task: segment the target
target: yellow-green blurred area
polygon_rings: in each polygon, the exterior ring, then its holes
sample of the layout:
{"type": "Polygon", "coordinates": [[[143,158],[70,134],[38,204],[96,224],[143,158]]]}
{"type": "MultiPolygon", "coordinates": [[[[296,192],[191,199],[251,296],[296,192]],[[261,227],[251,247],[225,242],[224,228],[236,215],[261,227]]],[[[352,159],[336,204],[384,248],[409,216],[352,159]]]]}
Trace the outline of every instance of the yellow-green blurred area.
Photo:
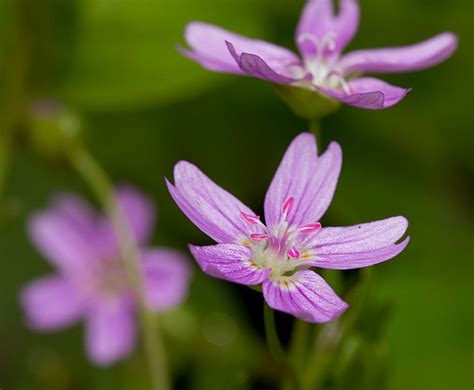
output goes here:
{"type": "MultiPolygon", "coordinates": [[[[30,142],[26,110],[34,100],[46,98],[61,102],[80,117],[88,146],[117,183],[132,183],[151,196],[158,205],[159,223],[152,243],[186,249],[186,243],[208,244],[212,242],[184,217],[168,195],[163,177],[171,178],[173,164],[182,158],[194,162],[208,175],[260,213],[265,191],[288,143],[297,134],[308,129],[308,124],[294,116],[265,81],[212,73],[178,54],[176,46],[183,43],[184,24],[192,20],[206,21],[252,37],[263,38],[294,49],[293,32],[304,1],[300,0],[0,0],[0,174],[2,189],[0,211],[0,388],[5,389],[147,389],[147,375],[141,347],[128,359],[108,369],[98,369],[85,359],[81,324],[55,333],[41,334],[28,330],[18,303],[18,292],[27,281],[54,271],[29,242],[25,227],[31,213],[46,206],[51,194],[69,189],[90,198],[89,190],[75,173],[30,142]]],[[[343,148],[344,162],[337,193],[322,225],[349,225],[401,214],[409,218],[411,243],[400,257],[372,268],[368,306],[379,308],[365,311],[351,337],[351,358],[330,366],[332,381],[323,383],[323,389],[470,389],[474,382],[474,254],[473,203],[474,153],[473,120],[474,56],[473,37],[474,3],[470,0],[361,0],[361,30],[348,49],[406,45],[448,30],[460,35],[460,47],[453,57],[437,67],[416,73],[380,76],[395,85],[413,87],[413,91],[394,108],[377,112],[345,107],[322,121],[323,144],[336,139],[343,148]]],[[[205,389],[274,388],[278,371],[266,351],[262,332],[261,293],[204,276],[193,263],[196,273],[187,304],[161,318],[176,388],[205,389]]],[[[288,316],[278,316],[280,329],[285,339],[292,323],[288,316]]]]}

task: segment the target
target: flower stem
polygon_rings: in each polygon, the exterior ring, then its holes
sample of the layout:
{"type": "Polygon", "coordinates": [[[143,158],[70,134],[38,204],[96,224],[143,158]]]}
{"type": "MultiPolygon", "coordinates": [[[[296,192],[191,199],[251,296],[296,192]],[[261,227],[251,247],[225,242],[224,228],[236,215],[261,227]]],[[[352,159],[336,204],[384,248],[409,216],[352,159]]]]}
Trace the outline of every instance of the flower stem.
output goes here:
{"type": "Polygon", "coordinates": [[[291,361],[298,366],[301,361],[304,360],[307,350],[308,342],[309,334],[310,336],[311,327],[309,323],[295,318],[290,341],[289,356],[291,361]]]}
{"type": "Polygon", "coordinates": [[[24,124],[25,113],[30,91],[29,81],[32,67],[33,35],[30,27],[35,24],[33,19],[35,3],[27,0],[19,0],[12,3],[12,21],[6,25],[7,30],[6,41],[8,55],[5,59],[2,69],[5,73],[0,97],[2,109],[0,115],[2,119],[0,126],[0,197],[3,195],[8,177],[9,164],[12,152],[14,136],[24,124]]]}
{"type": "Polygon", "coordinates": [[[126,270],[133,284],[133,288],[138,302],[139,314],[143,335],[143,340],[153,388],[155,390],[166,390],[170,389],[163,343],[152,313],[146,308],[142,274],[139,268],[140,255],[129,226],[117,200],[112,183],[106,173],[97,162],[85,149],[80,147],[71,154],[70,159],[73,166],[88,184],[99,200],[112,224],[118,239],[119,247],[126,270]]]}
{"type": "Polygon", "coordinates": [[[320,122],[318,119],[311,119],[309,122],[309,130],[315,135],[318,148],[318,149],[322,149],[323,145],[322,140],[322,133],[321,129],[320,122]]]}
{"type": "Polygon", "coordinates": [[[353,303],[350,311],[343,316],[331,322],[324,324],[317,335],[313,352],[308,358],[303,376],[304,380],[301,387],[305,390],[311,390],[320,388],[325,375],[351,334],[353,328],[362,315],[363,311],[367,304],[371,282],[371,268],[364,268],[360,270],[360,279],[356,285],[347,294],[346,300],[353,303]]]}
{"type": "Polygon", "coordinates": [[[285,382],[288,382],[292,389],[297,390],[299,389],[298,381],[294,371],[288,362],[283,348],[280,341],[277,333],[273,310],[264,301],[264,319],[266,338],[269,350],[278,365],[280,365],[285,378],[285,382]]]}

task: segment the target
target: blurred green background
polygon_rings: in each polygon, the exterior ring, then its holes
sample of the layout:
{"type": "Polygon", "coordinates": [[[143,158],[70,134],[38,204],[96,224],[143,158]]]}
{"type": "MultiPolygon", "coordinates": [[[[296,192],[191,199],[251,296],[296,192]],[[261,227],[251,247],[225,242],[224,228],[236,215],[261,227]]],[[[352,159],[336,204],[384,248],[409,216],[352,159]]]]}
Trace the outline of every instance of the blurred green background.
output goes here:
{"type": "MultiPolygon", "coordinates": [[[[132,357],[106,370],[93,367],[84,357],[81,325],[45,336],[26,329],[18,303],[19,288],[31,279],[52,271],[31,245],[25,233],[25,223],[33,211],[46,206],[50,195],[67,189],[90,196],[81,179],[61,163],[47,158],[29,145],[27,108],[33,99],[50,98],[62,102],[80,116],[89,147],[117,182],[131,182],[152,196],[158,204],[159,220],[153,243],[184,248],[186,243],[206,244],[211,242],[180,213],[165,190],[163,176],[171,177],[173,164],[182,158],[196,163],[214,180],[260,212],[265,191],[288,143],[295,135],[307,129],[307,123],[294,117],[264,81],[211,73],[177,54],[175,46],[183,43],[182,32],[187,21],[204,20],[247,35],[262,38],[293,48],[293,33],[303,0],[0,0],[0,124],[1,128],[0,167],[5,174],[0,209],[1,286],[0,301],[0,388],[8,389],[139,389],[148,387],[140,346],[132,357]]],[[[349,49],[410,44],[449,29],[460,35],[460,47],[452,59],[432,69],[410,74],[383,76],[388,82],[414,88],[404,101],[387,111],[373,112],[347,107],[322,121],[324,142],[336,139],[343,147],[344,163],[336,197],[322,224],[347,225],[402,214],[409,218],[412,241],[402,256],[373,268],[369,298],[370,305],[386,308],[385,320],[369,309],[354,337],[360,341],[355,362],[334,388],[387,389],[469,389],[474,384],[474,219],[473,206],[474,152],[472,92],[474,86],[473,1],[467,0],[361,0],[362,18],[359,32],[349,49]],[[374,385],[371,372],[384,378],[374,385]]],[[[260,312],[261,297],[257,292],[206,277],[197,269],[188,303],[162,318],[177,388],[209,389],[236,388],[273,388],[276,371],[265,351],[260,312]]],[[[291,318],[278,316],[283,337],[287,337],[291,318]]]]}

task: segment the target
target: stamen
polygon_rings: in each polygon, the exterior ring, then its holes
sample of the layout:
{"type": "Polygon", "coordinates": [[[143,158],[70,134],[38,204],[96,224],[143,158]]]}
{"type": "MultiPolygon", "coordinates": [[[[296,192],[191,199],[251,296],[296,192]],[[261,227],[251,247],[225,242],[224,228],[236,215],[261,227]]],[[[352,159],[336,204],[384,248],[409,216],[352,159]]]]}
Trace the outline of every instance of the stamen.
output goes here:
{"type": "Polygon", "coordinates": [[[348,83],[346,81],[344,77],[339,73],[335,71],[334,71],[329,72],[327,76],[330,80],[332,78],[335,82],[335,86],[340,85],[343,90],[347,95],[351,95],[351,90],[348,83]]]}
{"type": "Polygon", "coordinates": [[[313,44],[313,46],[315,50],[315,54],[317,54],[319,50],[320,42],[318,38],[313,35],[309,33],[303,33],[297,37],[297,43],[300,44],[304,43],[304,42],[308,41],[313,44]]]}
{"type": "Polygon", "coordinates": [[[287,252],[289,257],[297,259],[300,258],[301,254],[301,253],[298,249],[294,248],[289,248],[287,252]]]}
{"type": "Polygon", "coordinates": [[[298,229],[300,233],[305,234],[310,234],[319,231],[321,228],[321,223],[317,223],[304,225],[298,229]]]}
{"type": "Polygon", "coordinates": [[[335,31],[331,31],[326,34],[325,34],[320,43],[320,48],[319,48],[322,52],[327,47],[329,51],[333,52],[336,48],[336,44],[335,39],[337,35],[335,31]]]}
{"type": "Polygon", "coordinates": [[[261,223],[260,221],[260,217],[258,216],[248,214],[242,211],[241,210],[240,215],[244,220],[250,224],[255,225],[261,223]]]}
{"type": "Polygon", "coordinates": [[[255,233],[250,234],[250,236],[251,240],[259,241],[263,241],[267,240],[270,236],[267,234],[255,233]]]}
{"type": "Polygon", "coordinates": [[[314,56],[318,58],[322,57],[326,48],[332,53],[336,48],[336,43],[335,38],[337,37],[337,33],[334,31],[330,31],[324,35],[322,39],[319,38],[309,33],[304,33],[298,36],[297,41],[299,45],[305,42],[309,42],[313,45],[314,51],[314,56]]]}
{"type": "Polygon", "coordinates": [[[283,219],[287,219],[286,218],[291,211],[294,205],[294,199],[293,197],[289,197],[288,199],[284,201],[281,207],[281,215],[283,219]]]}
{"type": "Polygon", "coordinates": [[[344,91],[347,95],[349,95],[351,94],[351,90],[348,83],[347,83],[345,79],[341,76],[339,79],[339,83],[340,83],[344,91]]]}

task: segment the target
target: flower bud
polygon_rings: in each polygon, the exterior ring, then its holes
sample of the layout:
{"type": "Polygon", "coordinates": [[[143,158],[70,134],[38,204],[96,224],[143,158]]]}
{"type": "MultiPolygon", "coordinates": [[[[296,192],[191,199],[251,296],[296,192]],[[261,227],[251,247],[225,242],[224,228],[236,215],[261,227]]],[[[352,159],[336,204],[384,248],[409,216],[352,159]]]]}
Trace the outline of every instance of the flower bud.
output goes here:
{"type": "Polygon", "coordinates": [[[34,150],[44,158],[56,160],[64,160],[72,150],[80,145],[81,141],[81,127],[79,119],[76,115],[60,103],[53,100],[42,99],[33,102],[29,110],[29,125],[27,131],[28,142],[34,150]]]}

